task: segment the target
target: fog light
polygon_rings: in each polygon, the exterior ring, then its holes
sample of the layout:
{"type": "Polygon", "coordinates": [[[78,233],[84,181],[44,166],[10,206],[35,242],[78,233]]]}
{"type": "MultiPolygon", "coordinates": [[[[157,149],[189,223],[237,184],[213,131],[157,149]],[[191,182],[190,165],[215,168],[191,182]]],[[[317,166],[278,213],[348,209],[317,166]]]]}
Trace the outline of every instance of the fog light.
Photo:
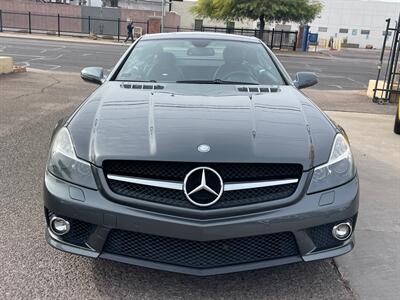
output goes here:
{"type": "Polygon", "coordinates": [[[70,226],[69,222],[59,217],[55,216],[53,216],[50,220],[50,229],[54,234],[59,235],[63,235],[69,232],[70,228],[70,226]]]}
{"type": "Polygon", "coordinates": [[[333,227],[332,232],[333,236],[338,240],[345,240],[349,238],[351,236],[352,232],[352,226],[350,222],[345,222],[336,225],[333,227]]]}

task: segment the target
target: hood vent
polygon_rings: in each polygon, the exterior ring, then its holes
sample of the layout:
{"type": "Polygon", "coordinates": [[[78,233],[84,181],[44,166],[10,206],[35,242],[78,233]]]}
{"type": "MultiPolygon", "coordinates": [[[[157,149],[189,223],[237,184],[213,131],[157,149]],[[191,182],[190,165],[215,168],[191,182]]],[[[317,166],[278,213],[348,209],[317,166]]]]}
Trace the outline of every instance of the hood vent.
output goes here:
{"type": "Polygon", "coordinates": [[[280,92],[280,89],[277,87],[257,87],[251,86],[245,87],[247,86],[241,86],[243,87],[238,87],[238,91],[240,92],[253,93],[275,93],[280,92]]]}
{"type": "Polygon", "coordinates": [[[130,89],[147,90],[160,90],[164,89],[164,86],[160,85],[147,84],[133,83],[123,83],[119,86],[121,86],[121,88],[130,89]]]}

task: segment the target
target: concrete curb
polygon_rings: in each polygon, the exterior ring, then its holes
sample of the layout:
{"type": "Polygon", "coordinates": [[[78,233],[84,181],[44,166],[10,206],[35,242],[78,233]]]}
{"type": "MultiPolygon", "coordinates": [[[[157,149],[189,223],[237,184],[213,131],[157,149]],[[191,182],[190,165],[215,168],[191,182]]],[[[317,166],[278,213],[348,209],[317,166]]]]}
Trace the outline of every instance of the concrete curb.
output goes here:
{"type": "Polygon", "coordinates": [[[8,74],[13,72],[13,58],[8,56],[0,56],[0,74],[8,74]]]}

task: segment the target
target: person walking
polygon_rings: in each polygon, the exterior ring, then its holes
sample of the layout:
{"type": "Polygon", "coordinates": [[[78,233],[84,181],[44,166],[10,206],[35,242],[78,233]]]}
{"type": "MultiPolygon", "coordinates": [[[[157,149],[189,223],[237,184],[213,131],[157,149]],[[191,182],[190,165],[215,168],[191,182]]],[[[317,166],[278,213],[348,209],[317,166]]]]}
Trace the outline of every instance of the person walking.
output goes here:
{"type": "Polygon", "coordinates": [[[127,36],[124,42],[125,43],[127,42],[130,37],[133,43],[134,42],[133,31],[134,30],[133,21],[130,21],[127,26],[127,36]]]}

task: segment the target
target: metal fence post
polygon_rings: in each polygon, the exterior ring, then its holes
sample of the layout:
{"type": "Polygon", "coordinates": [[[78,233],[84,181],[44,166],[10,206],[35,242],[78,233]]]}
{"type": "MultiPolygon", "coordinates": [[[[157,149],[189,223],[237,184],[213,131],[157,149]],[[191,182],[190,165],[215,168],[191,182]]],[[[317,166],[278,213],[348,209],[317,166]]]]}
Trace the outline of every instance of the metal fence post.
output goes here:
{"type": "Polygon", "coordinates": [[[271,44],[270,48],[273,49],[274,43],[274,33],[275,31],[273,27],[272,32],[271,40],[271,44]]]}
{"type": "Polygon", "coordinates": [[[293,47],[293,51],[296,51],[297,46],[298,32],[297,30],[295,33],[295,38],[293,47]]]}
{"type": "Polygon", "coordinates": [[[58,37],[60,37],[60,14],[58,14],[57,17],[58,32],[58,37]]]}
{"type": "MultiPolygon", "coordinates": [[[[382,67],[382,63],[383,61],[384,55],[387,39],[389,32],[390,23],[391,19],[389,18],[387,19],[386,20],[386,27],[384,40],[382,50],[381,49],[380,61],[378,65],[378,73],[377,78],[375,84],[374,92],[372,100],[374,102],[376,102],[376,94],[378,86],[378,82],[379,80],[382,67]]],[[[382,96],[383,94],[383,90],[381,94],[382,96]]]]}
{"type": "Polygon", "coordinates": [[[2,15],[2,11],[0,8],[0,32],[3,32],[3,28],[2,15]]]}
{"type": "Polygon", "coordinates": [[[396,60],[396,50],[398,46],[397,43],[399,36],[400,30],[400,13],[399,15],[399,19],[397,23],[395,23],[394,32],[393,43],[391,49],[392,54],[390,58],[389,59],[390,62],[389,77],[386,84],[386,89],[388,90],[386,93],[386,99],[384,100],[390,101],[391,93],[392,93],[393,85],[395,77],[397,63],[398,61],[398,56],[396,60]]]}
{"type": "Polygon", "coordinates": [[[178,24],[177,28],[177,32],[181,31],[180,30],[180,26],[178,24]]]}
{"type": "Polygon", "coordinates": [[[118,26],[117,30],[118,38],[118,43],[120,40],[120,18],[118,18],[117,22],[118,26]]]}
{"type": "Polygon", "coordinates": [[[282,48],[283,32],[283,30],[281,30],[280,43],[279,49],[281,50],[282,48]]]}
{"type": "Polygon", "coordinates": [[[91,18],[92,17],[88,16],[88,34],[90,34],[91,30],[91,18]]]}
{"type": "Polygon", "coordinates": [[[31,12],[28,12],[28,31],[30,35],[32,33],[31,26],[31,12]]]}

